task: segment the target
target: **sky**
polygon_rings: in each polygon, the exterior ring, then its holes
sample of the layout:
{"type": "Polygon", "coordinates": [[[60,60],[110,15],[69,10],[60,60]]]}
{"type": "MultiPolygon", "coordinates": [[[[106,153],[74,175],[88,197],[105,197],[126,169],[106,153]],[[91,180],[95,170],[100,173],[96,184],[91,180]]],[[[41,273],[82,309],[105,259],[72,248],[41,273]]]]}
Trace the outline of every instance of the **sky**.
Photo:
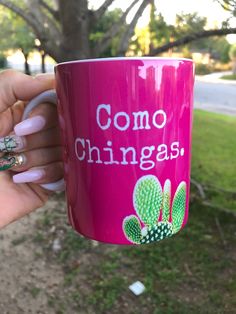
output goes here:
{"type": "Polygon", "coordinates": [[[194,1],[188,0],[156,0],[156,6],[159,12],[160,12],[165,16],[167,21],[174,24],[176,13],[186,12],[184,13],[198,12],[200,16],[204,16],[208,18],[210,24],[216,22],[216,21],[220,22],[229,16],[228,12],[224,11],[220,5],[216,1],[212,0],[198,0],[194,1]]]}
{"type": "MultiPolygon", "coordinates": [[[[225,11],[216,0],[160,0],[156,0],[155,2],[158,13],[161,13],[164,17],[167,23],[174,24],[176,14],[182,13],[189,13],[198,12],[200,16],[207,17],[208,21],[208,27],[213,28],[222,24],[220,23],[230,16],[229,12],[225,11]]],[[[132,0],[115,0],[110,8],[113,9],[116,7],[120,7],[123,11],[128,7],[132,0]]],[[[144,13],[140,19],[138,25],[141,27],[147,24],[149,14],[147,9],[144,13]]],[[[90,0],[90,3],[96,8],[100,6],[105,0],[90,0]]],[[[236,35],[230,35],[227,39],[232,43],[236,43],[236,35]]],[[[232,23],[231,27],[236,27],[236,17],[232,23]]],[[[133,14],[128,15],[127,23],[131,19],[133,14]]]]}

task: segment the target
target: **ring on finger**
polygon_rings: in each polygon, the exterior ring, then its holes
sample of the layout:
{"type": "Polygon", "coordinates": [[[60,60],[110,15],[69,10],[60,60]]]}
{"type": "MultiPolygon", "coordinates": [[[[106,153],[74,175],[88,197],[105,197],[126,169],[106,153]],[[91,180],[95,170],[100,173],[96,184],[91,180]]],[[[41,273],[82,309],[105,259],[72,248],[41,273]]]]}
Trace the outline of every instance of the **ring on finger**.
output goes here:
{"type": "Polygon", "coordinates": [[[18,167],[24,164],[26,160],[25,155],[21,153],[19,154],[14,154],[10,153],[3,155],[0,159],[0,171],[8,170],[14,168],[14,167],[18,167]]]}

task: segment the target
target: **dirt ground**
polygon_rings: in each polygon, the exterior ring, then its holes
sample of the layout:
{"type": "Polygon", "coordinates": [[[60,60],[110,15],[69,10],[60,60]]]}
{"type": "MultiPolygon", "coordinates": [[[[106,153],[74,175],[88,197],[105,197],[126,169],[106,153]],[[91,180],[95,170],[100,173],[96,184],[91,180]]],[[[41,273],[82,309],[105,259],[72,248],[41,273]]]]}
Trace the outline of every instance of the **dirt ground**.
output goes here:
{"type": "Polygon", "coordinates": [[[45,207],[12,224],[0,231],[0,266],[0,314],[37,313],[50,314],[56,312],[48,306],[48,297],[57,295],[58,289],[61,289],[63,284],[63,272],[60,265],[53,264],[47,262],[43,255],[44,253],[41,246],[31,240],[36,231],[35,223],[40,216],[42,216],[43,212],[49,209],[53,209],[57,205],[57,201],[51,199],[45,207]]]}

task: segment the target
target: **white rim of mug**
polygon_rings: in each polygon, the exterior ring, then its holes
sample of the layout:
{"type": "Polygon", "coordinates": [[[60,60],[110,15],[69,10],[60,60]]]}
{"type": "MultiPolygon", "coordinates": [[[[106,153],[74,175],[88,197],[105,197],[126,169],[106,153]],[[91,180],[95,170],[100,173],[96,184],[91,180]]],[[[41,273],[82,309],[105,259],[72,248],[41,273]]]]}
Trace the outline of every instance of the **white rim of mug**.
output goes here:
{"type": "Polygon", "coordinates": [[[61,65],[64,65],[77,63],[81,63],[100,62],[119,61],[140,61],[145,60],[156,61],[160,60],[161,61],[167,61],[172,62],[181,61],[185,61],[193,63],[194,62],[192,59],[184,58],[178,58],[172,57],[174,58],[168,57],[150,57],[146,56],[148,57],[116,57],[102,58],[98,58],[86,59],[76,60],[64,62],[59,63],[54,66],[57,67],[61,65]]]}

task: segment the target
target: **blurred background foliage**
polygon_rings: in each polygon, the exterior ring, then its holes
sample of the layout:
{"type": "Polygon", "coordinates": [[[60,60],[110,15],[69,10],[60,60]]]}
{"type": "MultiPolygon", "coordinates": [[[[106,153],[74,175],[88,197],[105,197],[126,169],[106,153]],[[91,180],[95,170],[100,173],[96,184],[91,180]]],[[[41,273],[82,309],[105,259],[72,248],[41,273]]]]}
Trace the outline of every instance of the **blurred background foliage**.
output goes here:
{"type": "Polygon", "coordinates": [[[231,44],[226,35],[236,33],[236,29],[232,27],[232,20],[235,14],[235,1],[217,0],[223,11],[227,10],[231,13],[226,20],[213,26],[209,26],[208,19],[197,12],[183,13],[178,13],[173,24],[168,23],[162,13],[158,11],[158,4],[153,0],[144,1],[138,0],[130,0],[125,10],[118,7],[109,8],[114,1],[108,0],[101,2],[100,6],[96,5],[96,1],[74,0],[67,1],[57,0],[13,0],[9,1],[0,0],[0,45],[1,67],[7,66],[3,56],[7,57],[17,51],[21,51],[24,61],[24,69],[26,73],[30,73],[29,61],[37,51],[40,56],[42,64],[41,70],[45,72],[45,58],[51,62],[57,62],[75,59],[99,57],[157,55],[193,58],[197,65],[196,69],[198,74],[206,74],[217,70],[227,70],[231,68],[233,62],[230,53],[231,44]],[[145,13],[146,18],[145,25],[140,26],[137,21],[145,13]],[[161,49],[162,53],[156,53],[161,49]],[[132,18],[127,19],[131,14],[132,18]],[[178,43],[183,40],[183,44],[178,43]]]}

